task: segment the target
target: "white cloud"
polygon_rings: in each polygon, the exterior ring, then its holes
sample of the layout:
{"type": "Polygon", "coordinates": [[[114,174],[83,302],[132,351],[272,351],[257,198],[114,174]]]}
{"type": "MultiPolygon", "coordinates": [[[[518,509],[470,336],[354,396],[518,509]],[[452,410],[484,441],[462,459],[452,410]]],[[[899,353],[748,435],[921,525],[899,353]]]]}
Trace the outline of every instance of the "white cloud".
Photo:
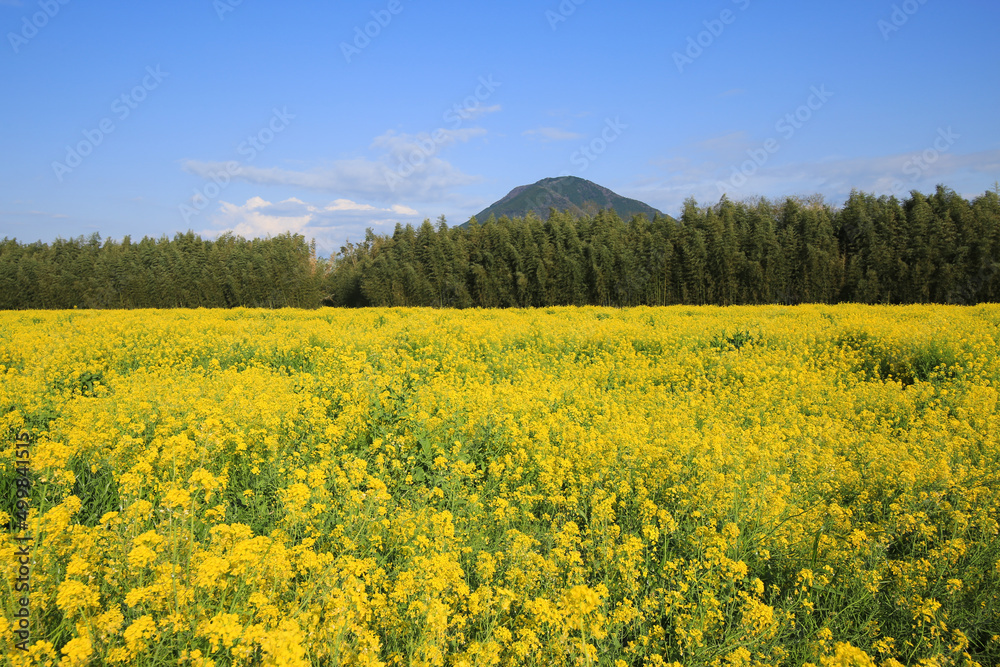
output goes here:
{"type": "MultiPolygon", "coordinates": [[[[354,197],[382,202],[401,199],[421,201],[439,201],[451,197],[454,188],[478,182],[479,177],[463,173],[437,155],[444,149],[456,143],[464,143],[488,133],[484,128],[466,128],[454,130],[439,129],[432,133],[406,134],[390,130],[374,139],[369,147],[378,155],[373,159],[365,157],[339,160],[305,171],[244,165],[232,179],[258,185],[292,186],[326,192],[335,192],[354,197]]],[[[225,163],[188,160],[182,164],[184,170],[207,179],[225,170],[225,163]]]]}
{"type": "Polygon", "coordinates": [[[213,219],[213,223],[224,228],[220,231],[229,231],[247,238],[253,238],[279,234],[287,232],[300,233],[312,218],[312,208],[295,199],[286,200],[275,205],[259,197],[253,197],[241,206],[224,201],[220,202],[219,212],[213,219]]]}
{"type": "Polygon", "coordinates": [[[395,205],[388,208],[381,208],[341,198],[324,205],[311,204],[294,197],[274,203],[255,195],[242,205],[221,201],[217,212],[210,219],[211,229],[199,232],[204,236],[216,236],[222,233],[229,232],[245,238],[258,238],[286,233],[301,234],[307,238],[316,240],[320,255],[328,255],[338,249],[345,237],[362,238],[367,227],[394,224],[398,222],[415,222],[419,212],[407,206],[395,205]]]}
{"type": "Polygon", "coordinates": [[[377,210],[374,206],[363,204],[359,204],[347,199],[338,199],[322,209],[329,212],[338,211],[368,211],[377,210]]]}

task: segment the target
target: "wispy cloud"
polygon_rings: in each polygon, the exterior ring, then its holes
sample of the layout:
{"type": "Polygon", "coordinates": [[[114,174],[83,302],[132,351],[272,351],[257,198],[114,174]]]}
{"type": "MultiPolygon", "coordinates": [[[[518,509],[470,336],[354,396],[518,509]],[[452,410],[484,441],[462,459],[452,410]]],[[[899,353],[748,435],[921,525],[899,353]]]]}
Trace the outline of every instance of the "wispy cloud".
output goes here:
{"type": "MultiPolygon", "coordinates": [[[[36,210],[25,210],[23,211],[0,211],[0,214],[12,216],[28,216],[55,219],[67,219],[68,215],[36,210]]],[[[15,204],[21,202],[14,202],[15,204]]]]}
{"type": "MultiPolygon", "coordinates": [[[[437,154],[455,143],[464,143],[487,134],[484,128],[463,128],[459,129],[440,129],[432,133],[406,134],[390,130],[374,139],[369,147],[375,156],[338,160],[306,170],[296,170],[276,167],[243,166],[232,179],[262,186],[290,186],[381,202],[405,200],[416,201],[439,201],[453,198],[455,188],[478,182],[480,177],[464,173],[437,154]],[[396,177],[402,164],[406,164],[408,177],[401,179],[396,177]],[[413,160],[412,155],[418,155],[420,160],[413,160]]],[[[206,179],[225,170],[225,162],[186,160],[181,164],[184,170],[206,179]]]]}
{"type": "Polygon", "coordinates": [[[574,140],[582,138],[581,134],[553,127],[540,127],[527,130],[522,133],[525,136],[536,138],[540,141],[545,142],[570,140],[574,140]]]}
{"type": "Polygon", "coordinates": [[[27,214],[58,219],[67,218],[67,216],[63,214],[56,214],[42,211],[34,210],[25,211],[27,214]]]}
{"type": "Polygon", "coordinates": [[[723,159],[728,159],[735,155],[740,154],[748,148],[755,146],[750,140],[746,131],[736,131],[723,135],[709,138],[694,144],[694,147],[702,151],[710,152],[723,159]]]}
{"type": "Polygon", "coordinates": [[[455,113],[463,120],[472,120],[484,115],[499,112],[503,109],[500,104],[487,106],[478,103],[477,105],[463,108],[456,108],[455,113]]]}
{"type": "Polygon", "coordinates": [[[921,156],[921,152],[905,153],[868,158],[841,159],[835,158],[815,163],[805,163],[776,167],[770,177],[798,182],[815,184],[818,188],[844,194],[855,188],[882,194],[907,194],[910,189],[929,189],[942,182],[956,185],[969,180],[969,176],[996,174],[1000,168],[1000,149],[962,154],[954,153],[941,153],[918,172],[913,168],[921,156]]]}
{"type": "Polygon", "coordinates": [[[692,196],[703,204],[718,202],[722,193],[721,182],[729,199],[737,199],[757,195],[778,198],[789,195],[821,193],[831,201],[843,201],[853,188],[877,194],[904,196],[912,189],[930,192],[939,183],[945,183],[969,195],[974,195],[977,187],[988,187],[1000,171],[1000,149],[966,153],[941,153],[914,178],[913,164],[921,155],[920,151],[861,158],[829,157],[820,161],[764,165],[742,187],[734,188],[729,182],[732,152],[740,143],[740,132],[725,137],[700,143],[702,147],[715,147],[715,160],[693,149],[690,154],[670,156],[650,163],[657,171],[637,181],[627,193],[669,212],[681,210],[685,199],[692,196]]]}

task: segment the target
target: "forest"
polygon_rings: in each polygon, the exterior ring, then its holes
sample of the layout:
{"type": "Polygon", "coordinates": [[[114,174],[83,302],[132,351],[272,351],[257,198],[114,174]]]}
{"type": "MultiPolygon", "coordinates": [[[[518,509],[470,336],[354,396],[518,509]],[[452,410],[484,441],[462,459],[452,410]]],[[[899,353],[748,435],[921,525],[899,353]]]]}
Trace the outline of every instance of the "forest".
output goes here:
{"type": "Polygon", "coordinates": [[[331,258],[316,258],[315,245],[295,233],[251,241],[228,234],[208,241],[191,232],[137,242],[90,237],[23,244],[6,238],[0,244],[0,309],[221,307],[420,306],[466,308],[540,307],[562,305],[638,306],[683,304],[912,303],[968,304],[1000,301],[1000,194],[995,188],[970,201],[943,185],[931,196],[913,190],[904,200],[854,191],[839,209],[817,196],[733,201],[725,199],[706,207],[689,198],[678,221],[665,216],[620,218],[611,210],[581,217],[553,210],[546,221],[536,217],[490,219],[449,227],[443,216],[434,225],[427,219],[419,227],[398,224],[391,235],[376,235],[370,228],[362,241],[348,242],[331,258]]]}
{"type": "Polygon", "coordinates": [[[119,242],[108,238],[102,242],[99,235],[25,244],[6,239],[0,242],[0,309],[141,308],[210,307],[287,307],[318,308],[324,271],[315,257],[314,247],[299,235],[284,234],[273,238],[248,240],[228,234],[207,241],[190,231],[170,239],[146,237],[136,243],[127,236],[119,242]]]}

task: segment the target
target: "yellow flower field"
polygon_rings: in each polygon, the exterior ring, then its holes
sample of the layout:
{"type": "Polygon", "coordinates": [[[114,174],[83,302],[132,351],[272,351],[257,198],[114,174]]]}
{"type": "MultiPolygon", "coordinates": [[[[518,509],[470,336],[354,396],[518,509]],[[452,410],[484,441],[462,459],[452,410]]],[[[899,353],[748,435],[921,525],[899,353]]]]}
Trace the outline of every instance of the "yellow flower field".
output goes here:
{"type": "Polygon", "coordinates": [[[1000,307],[801,307],[507,310],[39,311],[0,313],[0,551],[3,555],[0,652],[11,665],[804,665],[992,665],[1000,663],[1000,307]],[[30,535],[30,642],[19,649],[19,550],[30,535]],[[28,432],[32,485],[23,529],[17,512],[19,435],[28,432]]]}

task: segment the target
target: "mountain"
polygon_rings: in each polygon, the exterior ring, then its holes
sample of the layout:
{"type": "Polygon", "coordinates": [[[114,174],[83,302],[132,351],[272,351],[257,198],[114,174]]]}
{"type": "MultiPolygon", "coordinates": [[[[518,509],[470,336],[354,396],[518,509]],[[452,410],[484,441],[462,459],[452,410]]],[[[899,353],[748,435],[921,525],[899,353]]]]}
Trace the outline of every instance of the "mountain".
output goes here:
{"type": "Polygon", "coordinates": [[[635,214],[644,214],[651,219],[657,215],[663,215],[660,211],[640,201],[623,197],[604,187],[585,179],[572,176],[543,179],[533,184],[516,187],[510,193],[475,216],[479,223],[485,222],[490,216],[525,217],[530,210],[543,221],[548,218],[550,207],[560,211],[568,210],[575,216],[592,215],[603,209],[613,209],[621,219],[628,220],[635,214]]]}

